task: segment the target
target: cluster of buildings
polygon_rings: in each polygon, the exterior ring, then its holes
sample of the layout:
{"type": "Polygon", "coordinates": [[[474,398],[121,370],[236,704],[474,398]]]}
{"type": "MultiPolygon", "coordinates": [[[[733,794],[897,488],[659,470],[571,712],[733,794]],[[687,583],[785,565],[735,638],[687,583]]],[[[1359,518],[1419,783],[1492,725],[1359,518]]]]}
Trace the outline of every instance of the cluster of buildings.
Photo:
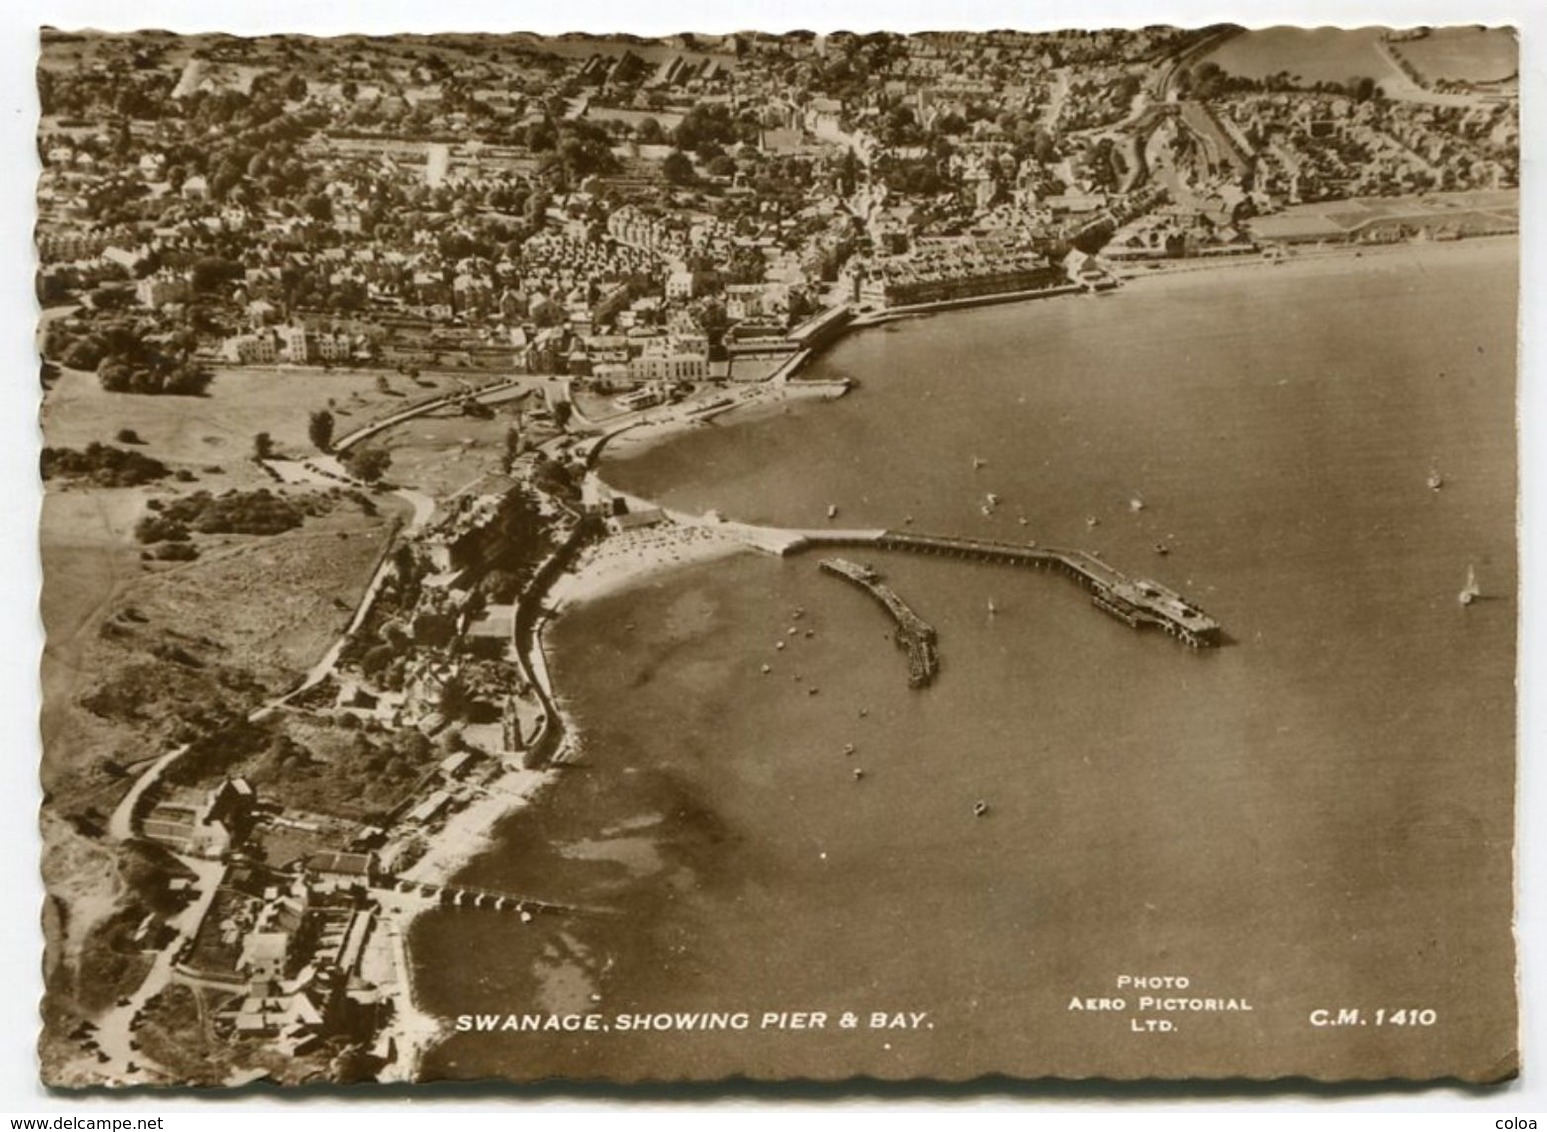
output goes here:
{"type": "Polygon", "coordinates": [[[1440,106],[1408,101],[1358,100],[1344,96],[1278,94],[1245,96],[1223,101],[1214,109],[1216,120],[1254,165],[1249,187],[1265,194],[1267,206],[1420,192],[1510,188],[1518,183],[1519,117],[1507,103],[1479,102],[1470,106],[1440,106]]]}
{"type": "Polygon", "coordinates": [[[905,254],[856,261],[851,274],[856,301],[884,308],[955,300],[1010,292],[1044,290],[1069,282],[1061,266],[1032,248],[981,238],[957,237],[920,240],[905,254]]]}
{"type": "MultiPolygon", "coordinates": [[[[1090,252],[1124,228],[1115,258],[1236,247],[1240,214],[1346,197],[1510,187],[1518,180],[1519,109],[1508,96],[1429,102],[1310,91],[1234,89],[1203,102],[1164,94],[1151,77],[1207,40],[1200,33],[1161,28],[1114,32],[688,37],[649,61],[633,48],[548,57],[535,39],[506,54],[469,45],[465,68],[391,52],[322,53],[289,103],[313,195],[271,197],[227,159],[190,169],[175,116],[83,127],[45,116],[38,244],[44,270],[67,288],[116,277],[141,308],[170,318],[195,301],[204,311],[206,357],[227,364],[433,364],[567,374],[604,383],[702,380],[738,350],[764,349],[811,311],[838,301],[889,307],[1057,285],[1070,244],[1090,252]],[[608,141],[615,169],[558,175],[570,123],[608,141]],[[706,105],[751,128],[720,145],[673,137],[678,124],[706,105]],[[775,174],[798,178],[804,200],[762,199],[748,187],[775,174]],[[194,266],[212,256],[237,265],[217,286],[197,285],[194,266]],[[675,187],[659,174],[666,161],[687,159],[695,177],[675,187]],[[1211,233],[1194,232],[1193,213],[1208,214],[1211,233]],[[1156,138],[1172,159],[1156,170],[1156,138]]],[[[225,42],[181,70],[169,109],[235,95],[248,48],[225,42]]],[[[91,82],[111,85],[129,62],[106,50],[91,82]]],[[[271,167],[242,151],[246,174],[271,167]]]]}

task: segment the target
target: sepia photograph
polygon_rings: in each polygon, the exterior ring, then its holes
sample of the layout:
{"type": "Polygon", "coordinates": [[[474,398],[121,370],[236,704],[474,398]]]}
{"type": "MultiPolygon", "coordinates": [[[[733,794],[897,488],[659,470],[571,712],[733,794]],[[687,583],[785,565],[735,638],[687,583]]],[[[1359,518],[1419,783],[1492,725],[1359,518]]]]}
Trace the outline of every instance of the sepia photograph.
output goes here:
{"type": "Polygon", "coordinates": [[[576,30],[245,34],[53,24],[37,28],[34,245],[41,584],[41,808],[17,801],[42,869],[35,1076],[51,1091],[433,1083],[1256,1082],[1510,1086],[1522,1067],[1516,926],[1522,133],[1520,32],[1508,23],[1338,27],[1204,23],[903,29],[616,32],[576,16],[576,30]]]}

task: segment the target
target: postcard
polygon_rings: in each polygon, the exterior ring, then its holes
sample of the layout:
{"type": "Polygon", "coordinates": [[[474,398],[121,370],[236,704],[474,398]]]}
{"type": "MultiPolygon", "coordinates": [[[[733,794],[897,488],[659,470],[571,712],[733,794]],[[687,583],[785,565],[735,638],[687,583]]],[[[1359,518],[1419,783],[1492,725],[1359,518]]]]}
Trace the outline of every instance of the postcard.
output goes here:
{"type": "Polygon", "coordinates": [[[1517,37],[1509,27],[1309,29],[1219,26],[1103,30],[629,35],[224,35],[43,29],[40,41],[36,262],[41,356],[45,973],[40,1078],[55,1087],[447,1081],[1251,1080],[1504,1082],[1519,1072],[1514,917],[1520,112],[1517,37]]]}

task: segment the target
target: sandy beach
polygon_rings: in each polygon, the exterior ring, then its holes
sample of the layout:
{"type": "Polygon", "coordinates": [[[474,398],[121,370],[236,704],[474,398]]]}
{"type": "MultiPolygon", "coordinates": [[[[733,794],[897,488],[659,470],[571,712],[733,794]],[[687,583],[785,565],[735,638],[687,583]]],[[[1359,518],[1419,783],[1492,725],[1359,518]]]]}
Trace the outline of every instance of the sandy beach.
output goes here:
{"type": "Polygon", "coordinates": [[[378,1046],[392,1048],[392,1058],[377,1077],[382,1082],[411,1082],[416,1080],[421,1059],[444,1035],[444,1027],[439,1019],[421,1009],[415,999],[411,967],[405,942],[414,918],[435,905],[432,899],[415,895],[406,895],[393,890],[378,890],[373,893],[381,909],[379,926],[362,962],[362,971],[380,986],[393,1002],[392,1018],[379,1035],[378,1046]]]}
{"type": "Polygon", "coordinates": [[[655,574],[684,565],[706,561],[750,548],[732,529],[723,529],[712,523],[683,523],[667,518],[656,526],[613,535],[585,550],[570,571],[562,575],[549,590],[549,606],[557,614],[578,603],[591,600],[641,582],[655,574]]]}
{"type": "Polygon", "coordinates": [[[554,779],[556,772],[511,768],[480,789],[480,796],[448,817],[445,826],[429,839],[429,848],[415,863],[400,874],[401,878],[416,883],[445,884],[472,859],[487,849],[490,842],[490,831],[498,819],[527,805],[540,790],[554,779]]]}
{"type": "Polygon", "coordinates": [[[1321,271],[1335,270],[1350,271],[1360,267],[1363,260],[1414,258],[1441,255],[1463,258],[1513,254],[1517,246],[1512,236],[1484,236],[1452,241],[1406,241],[1388,244],[1311,246],[1297,249],[1290,255],[1271,260],[1260,255],[1242,255],[1206,259],[1188,258],[1129,264],[1116,268],[1117,275],[1126,285],[1151,279],[1229,270],[1245,278],[1267,274],[1279,275],[1314,265],[1321,271]]]}
{"type": "Polygon", "coordinates": [[[606,457],[632,457],[675,438],[692,429],[717,427],[729,423],[740,423],[783,412],[792,402],[810,399],[832,399],[847,391],[845,387],[829,382],[803,382],[797,378],[786,380],[772,380],[754,387],[734,388],[711,400],[727,402],[706,417],[689,415],[696,409],[703,410],[705,402],[646,411],[633,423],[620,425],[616,422],[608,422],[613,434],[605,442],[606,457]]]}
{"type": "MultiPolygon", "coordinates": [[[[444,1022],[418,1005],[405,941],[416,918],[439,904],[435,898],[383,888],[372,893],[382,908],[381,932],[376,945],[368,951],[367,963],[373,966],[376,981],[386,989],[394,1004],[393,1017],[381,1034],[393,1045],[394,1057],[379,1077],[383,1081],[415,1081],[422,1056],[444,1036],[444,1022]]],[[[490,846],[493,827],[502,818],[527,806],[541,789],[556,778],[556,772],[512,768],[482,788],[480,796],[453,814],[431,839],[427,852],[400,875],[403,880],[432,884],[447,884],[467,863],[490,846]]]]}

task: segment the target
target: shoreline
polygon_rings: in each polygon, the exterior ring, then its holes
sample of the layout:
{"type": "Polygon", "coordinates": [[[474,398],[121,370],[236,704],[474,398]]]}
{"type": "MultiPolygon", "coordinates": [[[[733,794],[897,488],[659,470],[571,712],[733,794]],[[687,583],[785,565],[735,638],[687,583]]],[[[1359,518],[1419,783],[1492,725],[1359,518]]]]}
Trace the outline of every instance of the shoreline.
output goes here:
{"type": "MultiPolygon", "coordinates": [[[[532,599],[540,603],[532,638],[532,665],[539,670],[559,718],[564,748],[582,750],[582,730],[548,675],[546,635],[553,622],[576,606],[637,587],[667,572],[758,549],[736,533],[738,523],[721,521],[713,512],[705,516],[678,514],[608,487],[609,493],[627,499],[632,510],[652,508],[663,512],[660,525],[612,535],[590,546],[532,599]]],[[[803,351],[777,374],[754,386],[722,394],[728,403],[713,416],[735,417],[730,423],[750,423],[788,408],[789,399],[834,399],[850,387],[826,379],[804,383],[791,375],[850,333],[902,319],[998,304],[981,301],[916,310],[900,310],[888,317],[857,319],[821,346],[803,351]]],[[[423,870],[447,880],[492,845],[495,824],[531,804],[557,774],[552,766],[542,771],[524,771],[536,780],[530,789],[510,797],[492,794],[457,812],[431,840],[429,851],[404,876],[423,870]],[[454,829],[467,838],[458,848],[444,843],[454,829]]],[[[1204,261],[1182,260],[1173,265],[1119,276],[1125,284],[1148,277],[1186,276],[1223,269],[1255,268],[1263,273],[1283,266],[1318,264],[1347,270],[1359,259],[1462,248],[1488,253],[1518,248],[1518,237],[1478,237],[1467,240],[1326,248],[1273,260],[1256,255],[1204,261]]],[[[679,437],[688,430],[712,423],[689,403],[655,417],[648,415],[602,433],[589,454],[594,466],[606,456],[628,459],[679,437]]],[[[405,1031],[413,1049],[411,1074],[424,1054],[444,1037],[439,1022],[412,1003],[411,966],[407,969],[409,1016],[405,1031]],[[422,1029],[427,1020],[437,1031],[427,1036],[422,1029]]],[[[1083,287],[988,297],[1002,304],[1083,292],[1083,287]]],[[[595,468],[587,476],[588,492],[606,486],[595,468]]],[[[427,906],[409,913],[401,928],[404,934],[427,906]]]]}
{"type": "MultiPolygon", "coordinates": [[[[441,829],[431,836],[425,853],[398,876],[413,883],[450,884],[455,874],[493,846],[495,829],[500,822],[526,808],[558,777],[556,769],[528,770],[507,764],[498,777],[483,787],[483,795],[451,815],[441,829]]],[[[382,909],[380,922],[389,934],[397,980],[390,993],[394,1006],[393,1015],[378,1036],[378,1043],[391,1042],[395,1054],[379,1078],[382,1082],[415,1082],[423,1057],[447,1035],[445,1020],[425,1010],[416,997],[413,959],[407,939],[420,916],[441,906],[437,899],[390,890],[373,892],[382,909]]]]}

